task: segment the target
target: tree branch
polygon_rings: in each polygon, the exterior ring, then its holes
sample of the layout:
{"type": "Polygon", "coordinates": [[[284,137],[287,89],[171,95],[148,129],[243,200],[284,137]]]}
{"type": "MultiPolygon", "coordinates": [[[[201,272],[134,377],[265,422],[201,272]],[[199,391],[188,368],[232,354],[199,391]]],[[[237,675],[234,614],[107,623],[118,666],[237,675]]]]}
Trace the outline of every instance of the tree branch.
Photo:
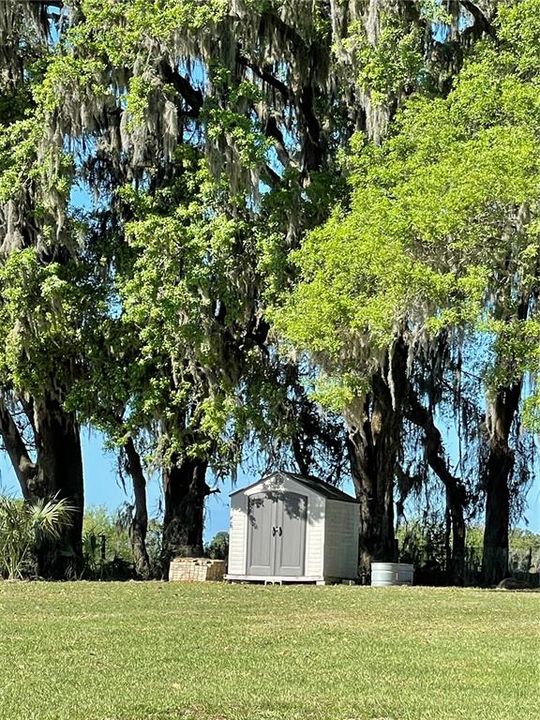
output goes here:
{"type": "Polygon", "coordinates": [[[182,97],[192,110],[186,114],[195,118],[199,116],[204,100],[201,90],[193,87],[187,78],[184,77],[164,61],[160,63],[159,69],[165,82],[172,85],[182,97]]]}
{"type": "Polygon", "coordinates": [[[485,34],[495,38],[496,34],[493,25],[476,3],[471,0],[460,0],[460,4],[474,17],[476,28],[481,32],[478,34],[485,34]]]}
{"type": "Polygon", "coordinates": [[[280,129],[274,116],[269,116],[265,124],[264,131],[266,136],[272,138],[276,143],[276,149],[278,157],[283,166],[286,167],[290,161],[290,156],[285,144],[283,134],[280,129]]]}
{"type": "Polygon", "coordinates": [[[267,181],[270,186],[274,188],[281,182],[281,178],[278,173],[276,173],[270,165],[266,164],[262,169],[262,173],[264,177],[265,181],[267,181]]]}
{"type": "Polygon", "coordinates": [[[464,505],[466,498],[465,487],[460,479],[456,477],[449,471],[445,458],[444,446],[441,434],[434,422],[432,414],[420,402],[409,381],[407,394],[408,406],[405,411],[405,416],[409,421],[418,426],[424,431],[425,441],[426,458],[430,466],[442,482],[453,501],[460,505],[464,505]]]}
{"type": "Polygon", "coordinates": [[[278,91],[283,96],[284,100],[289,101],[291,98],[291,92],[287,85],[274,76],[272,73],[265,69],[261,69],[258,65],[250,61],[244,56],[238,53],[237,57],[237,61],[240,66],[249,69],[261,80],[278,91]]]}
{"type": "Polygon", "coordinates": [[[303,158],[304,171],[308,174],[312,171],[318,171],[322,164],[321,129],[320,124],[314,110],[314,103],[315,99],[313,89],[311,85],[305,85],[302,90],[298,105],[303,117],[305,136],[303,158]]]}
{"type": "Polygon", "coordinates": [[[37,469],[35,464],[30,457],[24,440],[10,412],[5,403],[4,398],[0,396],[0,432],[7,452],[20,485],[23,496],[27,501],[33,496],[30,487],[30,481],[35,474],[37,469]]]}

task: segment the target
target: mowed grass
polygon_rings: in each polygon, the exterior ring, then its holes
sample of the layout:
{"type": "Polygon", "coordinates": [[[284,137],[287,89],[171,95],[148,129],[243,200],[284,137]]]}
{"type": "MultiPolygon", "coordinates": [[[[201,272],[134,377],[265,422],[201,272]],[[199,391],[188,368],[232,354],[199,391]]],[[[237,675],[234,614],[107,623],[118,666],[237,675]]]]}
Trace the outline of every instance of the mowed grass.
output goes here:
{"type": "Polygon", "coordinates": [[[109,583],[5,583],[0,583],[0,718],[8,720],[241,720],[325,718],[332,720],[415,719],[520,720],[539,718],[540,594],[451,589],[287,586],[279,587],[215,584],[109,583]]]}

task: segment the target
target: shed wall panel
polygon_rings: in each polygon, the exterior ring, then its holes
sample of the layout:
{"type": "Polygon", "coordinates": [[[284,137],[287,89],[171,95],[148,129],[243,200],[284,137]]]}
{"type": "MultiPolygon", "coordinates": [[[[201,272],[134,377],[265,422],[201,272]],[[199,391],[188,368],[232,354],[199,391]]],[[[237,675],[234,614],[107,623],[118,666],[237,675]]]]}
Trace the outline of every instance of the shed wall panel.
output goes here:
{"type": "Polygon", "coordinates": [[[228,565],[228,573],[233,574],[244,574],[246,570],[247,538],[247,527],[248,523],[247,510],[247,497],[241,493],[231,496],[231,504],[229,546],[228,565]]]}
{"type": "Polygon", "coordinates": [[[325,507],[326,503],[325,499],[314,493],[310,493],[308,501],[308,513],[306,533],[306,559],[305,574],[309,576],[318,576],[323,577],[324,558],[325,546],[325,507]]]}
{"type": "Polygon", "coordinates": [[[356,579],[358,574],[358,547],[359,517],[358,508],[356,504],[337,501],[328,499],[326,503],[324,574],[326,578],[356,579]]]}

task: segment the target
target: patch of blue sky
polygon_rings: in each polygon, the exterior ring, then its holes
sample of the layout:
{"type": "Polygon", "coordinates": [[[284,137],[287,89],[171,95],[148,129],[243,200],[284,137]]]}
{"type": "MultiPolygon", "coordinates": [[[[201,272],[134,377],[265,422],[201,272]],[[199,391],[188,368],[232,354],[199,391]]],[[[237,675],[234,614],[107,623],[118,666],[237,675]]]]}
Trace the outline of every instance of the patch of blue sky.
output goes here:
{"type": "MultiPolygon", "coordinates": [[[[451,27],[448,23],[437,21],[431,22],[431,30],[433,38],[438,42],[442,44],[449,40],[451,33],[451,27]]],[[[460,12],[457,25],[458,32],[462,32],[474,24],[474,17],[469,11],[462,7],[460,7],[460,12]]],[[[444,12],[442,0],[435,0],[436,5],[440,5],[444,12]]]]}
{"type": "Polygon", "coordinates": [[[77,182],[76,184],[72,185],[70,193],[69,204],[70,208],[74,210],[89,211],[92,206],[91,198],[87,187],[81,182],[77,182]]]}
{"type": "Polygon", "coordinates": [[[176,63],[176,69],[180,74],[189,79],[191,85],[197,89],[203,90],[208,86],[209,80],[209,75],[207,66],[201,59],[195,58],[186,58],[176,63]]]}

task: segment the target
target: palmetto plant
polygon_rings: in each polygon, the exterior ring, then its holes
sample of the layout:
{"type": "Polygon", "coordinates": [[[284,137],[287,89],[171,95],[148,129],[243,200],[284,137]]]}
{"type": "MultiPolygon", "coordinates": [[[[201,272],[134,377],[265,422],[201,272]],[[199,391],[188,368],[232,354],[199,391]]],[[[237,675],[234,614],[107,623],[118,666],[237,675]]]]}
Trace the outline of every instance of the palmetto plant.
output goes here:
{"type": "Polygon", "coordinates": [[[30,562],[33,552],[40,541],[47,539],[54,540],[59,539],[62,529],[70,524],[73,509],[67,500],[54,498],[41,500],[31,503],[6,496],[0,496],[0,577],[6,577],[10,579],[22,578],[24,570],[30,562]]]}

